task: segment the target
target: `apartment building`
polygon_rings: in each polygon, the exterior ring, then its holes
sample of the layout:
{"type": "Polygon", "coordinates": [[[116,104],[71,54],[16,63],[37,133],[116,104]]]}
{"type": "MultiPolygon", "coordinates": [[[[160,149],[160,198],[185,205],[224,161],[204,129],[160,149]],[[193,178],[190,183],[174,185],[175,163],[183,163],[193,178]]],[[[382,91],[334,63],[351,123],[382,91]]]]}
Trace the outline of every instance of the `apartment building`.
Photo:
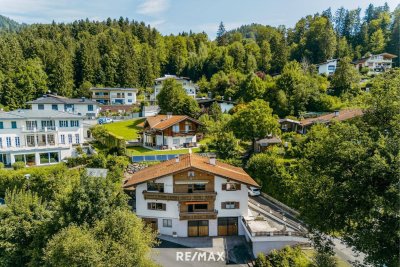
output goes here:
{"type": "Polygon", "coordinates": [[[105,105],[130,105],[135,104],[137,100],[136,96],[138,92],[138,89],[134,88],[91,88],[92,96],[92,100],[96,101],[98,103],[105,105]]]}
{"type": "Polygon", "coordinates": [[[8,166],[20,161],[25,163],[27,166],[40,165],[45,165],[57,163],[66,158],[76,155],[75,147],[81,145],[84,141],[82,121],[84,117],[82,116],[61,111],[49,109],[50,110],[17,110],[9,112],[0,112],[0,161],[8,166]]]}

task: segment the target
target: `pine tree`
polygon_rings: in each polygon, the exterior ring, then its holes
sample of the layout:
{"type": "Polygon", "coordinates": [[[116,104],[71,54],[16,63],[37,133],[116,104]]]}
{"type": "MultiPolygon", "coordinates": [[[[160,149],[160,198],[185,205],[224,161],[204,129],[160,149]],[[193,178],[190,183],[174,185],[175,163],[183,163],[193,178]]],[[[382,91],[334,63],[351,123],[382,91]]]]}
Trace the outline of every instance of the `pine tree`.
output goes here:
{"type": "Polygon", "coordinates": [[[223,46],[227,44],[226,31],[225,27],[222,21],[221,20],[217,33],[217,43],[219,46],[223,46]]]}

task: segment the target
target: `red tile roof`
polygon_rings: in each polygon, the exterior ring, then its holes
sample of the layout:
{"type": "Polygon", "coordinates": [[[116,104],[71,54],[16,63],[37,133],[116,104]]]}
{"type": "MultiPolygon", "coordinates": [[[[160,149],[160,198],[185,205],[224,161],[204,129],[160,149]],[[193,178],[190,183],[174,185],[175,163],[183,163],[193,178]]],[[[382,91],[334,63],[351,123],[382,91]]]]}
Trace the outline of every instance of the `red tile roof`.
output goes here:
{"type": "Polygon", "coordinates": [[[184,115],[155,115],[157,116],[148,117],[144,123],[137,126],[142,127],[144,127],[147,123],[151,129],[159,130],[163,130],[176,124],[182,121],[187,119],[192,121],[198,124],[202,124],[200,122],[188,116],[184,115]]]}
{"type": "Polygon", "coordinates": [[[332,113],[321,116],[315,118],[311,118],[305,119],[300,121],[300,126],[305,126],[310,125],[314,123],[324,123],[329,122],[333,120],[342,121],[354,118],[355,117],[362,116],[364,112],[360,109],[349,109],[347,110],[340,110],[338,114],[336,116],[336,113],[332,113]]]}
{"type": "Polygon", "coordinates": [[[230,179],[252,186],[259,187],[259,186],[242,168],[233,166],[228,164],[217,161],[215,165],[209,164],[209,158],[194,154],[185,154],[179,156],[179,162],[176,162],[176,159],[169,160],[156,165],[151,166],[135,173],[129,178],[124,185],[124,188],[128,188],[138,184],[142,183],[169,175],[192,169],[195,169],[206,172],[211,174],[230,179]]]}

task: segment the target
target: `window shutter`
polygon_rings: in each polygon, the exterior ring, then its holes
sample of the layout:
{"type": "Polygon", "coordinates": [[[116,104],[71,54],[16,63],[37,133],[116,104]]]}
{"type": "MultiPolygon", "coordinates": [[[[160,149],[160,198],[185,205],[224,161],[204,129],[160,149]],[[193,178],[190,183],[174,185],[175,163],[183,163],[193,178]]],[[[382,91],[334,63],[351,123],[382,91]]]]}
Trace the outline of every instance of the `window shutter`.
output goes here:
{"type": "Polygon", "coordinates": [[[165,212],[166,208],[166,204],[163,203],[162,206],[162,210],[164,210],[165,212]]]}
{"type": "Polygon", "coordinates": [[[150,211],[151,209],[151,203],[147,203],[147,206],[150,211]]]}
{"type": "Polygon", "coordinates": [[[222,185],[222,190],[226,190],[227,186],[227,184],[225,183],[223,184],[222,185]]]}
{"type": "Polygon", "coordinates": [[[236,185],[236,190],[241,190],[241,185],[242,184],[238,183],[236,185]]]}
{"type": "Polygon", "coordinates": [[[240,205],[240,202],[235,202],[235,209],[239,209],[240,205]]]}
{"type": "Polygon", "coordinates": [[[221,209],[226,209],[226,202],[221,202],[221,209]]]}

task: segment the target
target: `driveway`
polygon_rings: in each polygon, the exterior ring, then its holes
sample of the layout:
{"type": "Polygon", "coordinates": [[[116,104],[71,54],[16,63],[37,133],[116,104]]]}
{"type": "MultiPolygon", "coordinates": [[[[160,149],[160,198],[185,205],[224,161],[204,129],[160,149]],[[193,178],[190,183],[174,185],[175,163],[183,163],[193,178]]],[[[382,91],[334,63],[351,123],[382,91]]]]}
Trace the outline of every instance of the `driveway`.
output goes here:
{"type": "Polygon", "coordinates": [[[185,238],[175,238],[167,236],[160,236],[160,245],[153,249],[152,257],[156,262],[165,267],[174,266],[190,266],[194,267],[215,266],[225,266],[228,264],[234,266],[248,266],[247,263],[252,260],[251,249],[243,236],[223,237],[207,237],[185,238]]]}

